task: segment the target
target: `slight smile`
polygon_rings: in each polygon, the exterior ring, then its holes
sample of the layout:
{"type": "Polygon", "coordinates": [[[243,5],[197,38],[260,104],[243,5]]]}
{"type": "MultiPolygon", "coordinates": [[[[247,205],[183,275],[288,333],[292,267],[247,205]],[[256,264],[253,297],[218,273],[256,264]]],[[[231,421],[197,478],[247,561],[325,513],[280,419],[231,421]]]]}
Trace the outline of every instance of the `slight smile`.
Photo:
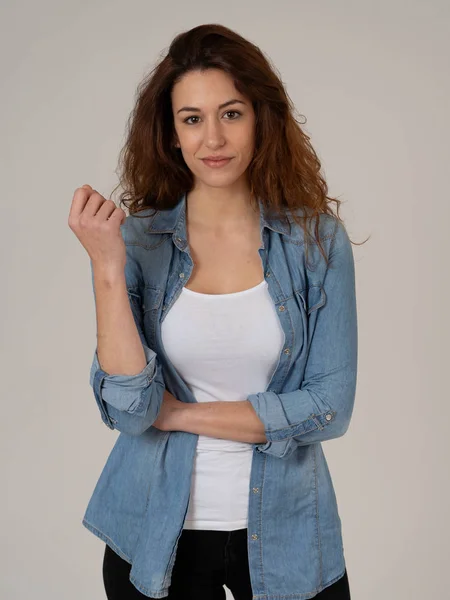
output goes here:
{"type": "Polygon", "coordinates": [[[227,158],[229,159],[218,160],[214,160],[202,159],[205,165],[206,165],[213,168],[219,168],[228,164],[232,159],[233,158],[227,158]]]}

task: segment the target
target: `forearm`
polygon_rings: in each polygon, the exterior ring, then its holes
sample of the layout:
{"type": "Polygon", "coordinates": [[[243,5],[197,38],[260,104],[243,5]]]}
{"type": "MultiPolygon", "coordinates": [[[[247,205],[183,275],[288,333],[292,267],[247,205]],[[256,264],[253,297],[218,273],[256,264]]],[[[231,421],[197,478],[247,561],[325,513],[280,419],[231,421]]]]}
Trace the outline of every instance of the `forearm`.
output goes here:
{"type": "Polygon", "coordinates": [[[93,279],[95,296],[97,329],[97,348],[98,360],[103,370],[109,374],[135,375],[141,372],[146,365],[146,359],[142,343],[138,332],[129,301],[126,284],[125,273],[115,273],[107,272],[99,266],[93,266],[93,279]]]}
{"type": "Polygon", "coordinates": [[[264,426],[249,401],[222,401],[187,403],[181,403],[180,409],[176,413],[172,428],[174,430],[184,431],[216,438],[251,443],[262,443],[267,441],[264,432],[264,426]]]}

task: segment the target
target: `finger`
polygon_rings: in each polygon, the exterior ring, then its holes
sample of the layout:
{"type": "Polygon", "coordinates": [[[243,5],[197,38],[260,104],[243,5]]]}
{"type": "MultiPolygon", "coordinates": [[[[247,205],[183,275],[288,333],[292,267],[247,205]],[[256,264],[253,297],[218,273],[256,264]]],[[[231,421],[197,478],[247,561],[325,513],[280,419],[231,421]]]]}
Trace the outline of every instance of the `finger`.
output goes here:
{"type": "Polygon", "coordinates": [[[84,209],[90,197],[93,192],[93,189],[87,183],[81,187],[76,189],[74,193],[70,209],[69,216],[69,221],[76,218],[80,216],[84,209]]]}
{"type": "Polygon", "coordinates": [[[83,211],[84,214],[90,217],[93,217],[100,213],[105,203],[105,198],[96,190],[92,188],[88,189],[84,188],[83,192],[88,194],[88,198],[83,211]]]}
{"type": "Polygon", "coordinates": [[[105,200],[95,216],[102,220],[112,220],[116,221],[118,216],[114,216],[117,211],[117,207],[113,200],[109,199],[110,200],[105,200]]]}
{"type": "Polygon", "coordinates": [[[110,216],[109,221],[113,220],[118,222],[119,227],[125,222],[126,216],[125,212],[123,210],[116,206],[116,208],[112,214],[110,216]]]}

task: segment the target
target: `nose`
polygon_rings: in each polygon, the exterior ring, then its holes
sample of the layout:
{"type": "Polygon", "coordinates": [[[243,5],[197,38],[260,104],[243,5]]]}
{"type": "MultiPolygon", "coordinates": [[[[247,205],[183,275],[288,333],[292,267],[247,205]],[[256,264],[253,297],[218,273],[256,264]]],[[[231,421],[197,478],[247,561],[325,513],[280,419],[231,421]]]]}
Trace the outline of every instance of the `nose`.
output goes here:
{"type": "Polygon", "coordinates": [[[209,148],[219,148],[225,144],[225,137],[222,130],[222,126],[219,120],[213,118],[208,121],[204,129],[204,141],[205,145],[209,148]]]}

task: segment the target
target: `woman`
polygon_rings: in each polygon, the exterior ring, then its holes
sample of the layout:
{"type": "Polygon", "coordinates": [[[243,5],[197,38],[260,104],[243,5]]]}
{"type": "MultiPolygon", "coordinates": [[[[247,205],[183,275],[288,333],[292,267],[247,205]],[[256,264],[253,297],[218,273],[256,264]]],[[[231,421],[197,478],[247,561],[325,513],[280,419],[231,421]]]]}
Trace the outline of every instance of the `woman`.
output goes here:
{"type": "Polygon", "coordinates": [[[282,597],[345,600],[350,598],[336,498],[321,442],[344,435],[350,423],[356,388],[357,334],[354,268],[351,244],[341,220],[332,212],[318,158],[292,114],[292,108],[282,84],[258,47],[221,25],[202,25],[177,36],[159,65],[140,89],[123,157],[121,204],[128,205],[130,215],[87,185],[75,191],[68,223],[90,255],[97,321],[97,342],[89,378],[103,422],[120,433],[97,483],[83,519],[83,525],[105,542],[103,577],[108,599],[157,598],[209,600],[225,598],[225,584],[237,600],[274,600],[282,597]]]}

